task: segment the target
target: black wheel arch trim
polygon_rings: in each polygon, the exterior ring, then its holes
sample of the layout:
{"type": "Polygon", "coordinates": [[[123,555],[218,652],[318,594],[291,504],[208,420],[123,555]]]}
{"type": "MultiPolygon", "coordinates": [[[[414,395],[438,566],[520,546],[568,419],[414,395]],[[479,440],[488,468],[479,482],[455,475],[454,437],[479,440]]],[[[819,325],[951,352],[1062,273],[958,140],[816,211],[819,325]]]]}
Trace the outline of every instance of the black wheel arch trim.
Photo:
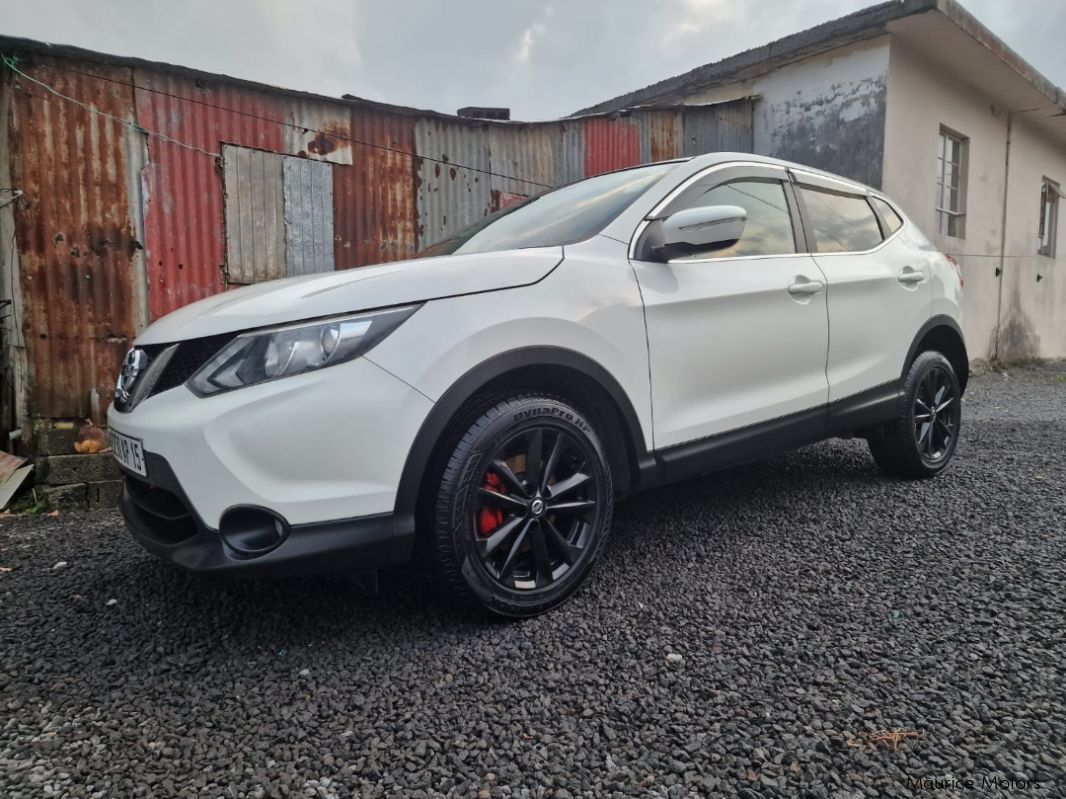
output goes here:
{"type": "MultiPolygon", "coordinates": [[[[961,328],[955,319],[947,315],[936,315],[925,322],[914,337],[901,370],[901,380],[905,377],[911,365],[919,353],[918,349],[923,339],[933,330],[939,327],[946,327],[950,329],[958,336],[963,352],[963,361],[966,365],[965,373],[956,375],[960,385],[960,389],[964,394],[969,375],[969,357],[966,348],[966,342],[961,328]]],[[[947,358],[949,353],[943,353],[947,358]]]]}
{"type": "Polygon", "coordinates": [[[486,385],[509,372],[526,367],[562,367],[577,370],[589,377],[611,397],[621,414],[636,467],[631,488],[644,483],[642,476],[655,469],[655,463],[645,447],[643,429],[632,403],[619,382],[601,365],[588,356],[566,348],[550,346],[530,346],[504,352],[491,357],[472,368],[450,386],[438,400],[421,426],[409,451],[400,479],[394,511],[398,525],[405,530],[414,527],[421,487],[435,447],[460,409],[486,385]]]}

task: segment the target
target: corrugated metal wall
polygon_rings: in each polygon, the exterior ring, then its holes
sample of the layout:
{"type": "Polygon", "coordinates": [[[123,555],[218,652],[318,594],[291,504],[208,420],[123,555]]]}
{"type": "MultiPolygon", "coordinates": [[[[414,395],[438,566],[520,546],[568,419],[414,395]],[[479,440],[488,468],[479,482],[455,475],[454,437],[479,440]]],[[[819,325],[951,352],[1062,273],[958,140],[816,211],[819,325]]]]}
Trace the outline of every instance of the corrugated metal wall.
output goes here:
{"type": "MultiPolygon", "coordinates": [[[[28,350],[30,413],[40,417],[83,417],[90,412],[90,395],[95,388],[105,402],[110,400],[116,368],[134,335],[134,261],[140,246],[133,234],[126,177],[131,161],[126,125],[59,99],[41,87],[16,76],[12,90],[10,153],[12,183],[24,192],[15,213],[23,307],[22,331],[28,350]]],[[[53,59],[39,57],[23,68],[29,74],[119,120],[132,121],[133,104],[130,69],[81,64],[76,73],[65,69],[53,59]]]]}
{"type": "Polygon", "coordinates": [[[148,69],[137,69],[134,73],[137,121],[145,128],[184,143],[188,148],[151,136],[148,142],[149,162],[144,171],[144,221],[148,276],[148,300],[152,319],[222,290],[225,267],[223,188],[216,156],[224,143],[284,153],[286,104],[280,97],[148,69]]]}
{"type": "Polygon", "coordinates": [[[561,125],[545,124],[492,125],[488,130],[491,172],[495,173],[489,176],[493,211],[518,200],[541,193],[548,188],[564,184],[562,164],[563,137],[561,125]]]}
{"type": "Polygon", "coordinates": [[[418,155],[415,182],[417,189],[417,242],[420,249],[447,238],[490,213],[491,204],[489,133],[485,124],[456,123],[432,118],[417,120],[414,129],[415,150],[418,155]]]}
{"type": "Polygon", "coordinates": [[[352,166],[334,166],[334,227],[336,268],[341,269],[408,258],[416,251],[416,224],[415,159],[409,154],[415,152],[413,117],[366,109],[351,109],[352,166]]]}
{"type": "Polygon", "coordinates": [[[591,118],[585,121],[585,176],[591,176],[635,165],[641,163],[641,144],[640,127],[633,118],[591,118]]]}
{"type": "Polygon", "coordinates": [[[751,99],[743,99],[710,106],[688,108],[683,111],[683,156],[693,156],[714,151],[752,152],[754,148],[753,133],[753,112],[751,99]]]}
{"type": "Polygon", "coordinates": [[[641,162],[646,163],[675,158],[683,152],[683,139],[682,112],[675,110],[666,110],[662,111],[650,111],[638,114],[636,118],[640,128],[641,162]]]}
{"type": "Polygon", "coordinates": [[[238,283],[406,258],[505,205],[557,185],[626,166],[717,149],[751,150],[751,101],[707,107],[638,110],[627,116],[582,118],[530,124],[482,122],[262,90],[147,66],[117,68],[35,55],[19,67],[101,113],[97,115],[24,80],[14,84],[10,134],[13,182],[27,194],[15,213],[29,351],[32,415],[43,417],[85,416],[93,388],[108,399],[120,360],[138,326],[189,303],[238,283]]]}

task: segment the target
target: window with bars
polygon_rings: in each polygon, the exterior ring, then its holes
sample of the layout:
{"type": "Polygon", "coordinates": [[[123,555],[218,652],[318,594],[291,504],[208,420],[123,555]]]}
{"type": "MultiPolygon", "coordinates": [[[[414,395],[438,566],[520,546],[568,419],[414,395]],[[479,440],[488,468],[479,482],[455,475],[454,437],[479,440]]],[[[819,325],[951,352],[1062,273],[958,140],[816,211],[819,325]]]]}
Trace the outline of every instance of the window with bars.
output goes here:
{"type": "Polygon", "coordinates": [[[941,127],[939,140],[937,196],[936,208],[939,234],[960,238],[965,238],[965,204],[968,139],[941,127]]]}
{"type": "Polygon", "coordinates": [[[1038,254],[1052,258],[1056,256],[1059,199],[1062,195],[1059,185],[1050,179],[1044,178],[1042,183],[1039,224],[1039,241],[1038,254]]]}

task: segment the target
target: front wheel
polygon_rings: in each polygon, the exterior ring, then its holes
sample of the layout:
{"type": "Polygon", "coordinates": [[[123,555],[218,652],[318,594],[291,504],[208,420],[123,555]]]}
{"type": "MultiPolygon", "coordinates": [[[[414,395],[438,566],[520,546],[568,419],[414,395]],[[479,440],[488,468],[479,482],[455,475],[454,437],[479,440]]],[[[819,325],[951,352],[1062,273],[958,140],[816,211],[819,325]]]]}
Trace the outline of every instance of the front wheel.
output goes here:
{"type": "Polygon", "coordinates": [[[868,439],[870,449],[876,463],[889,474],[909,478],[927,478],[936,475],[948,465],[957,446],[961,422],[961,390],[953,367],[943,354],[933,351],[920,353],[912,364],[905,379],[897,418],[872,431],[868,439]]]}
{"type": "Polygon", "coordinates": [[[581,412],[562,399],[545,395],[525,394],[494,401],[473,411],[455,430],[454,445],[441,474],[428,542],[431,566],[448,592],[463,603],[478,606],[496,616],[518,618],[536,615],[562,604],[584,582],[604,544],[612,516],[613,486],[602,443],[593,425],[581,412]]]}

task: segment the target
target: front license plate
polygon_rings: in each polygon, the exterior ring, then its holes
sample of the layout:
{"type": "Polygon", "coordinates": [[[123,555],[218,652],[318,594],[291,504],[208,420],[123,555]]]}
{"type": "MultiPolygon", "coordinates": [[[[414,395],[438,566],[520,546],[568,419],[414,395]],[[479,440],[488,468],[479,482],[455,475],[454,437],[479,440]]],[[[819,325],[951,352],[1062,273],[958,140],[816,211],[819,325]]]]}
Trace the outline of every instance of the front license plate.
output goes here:
{"type": "Polygon", "coordinates": [[[147,476],[147,472],[144,457],[142,442],[111,429],[109,433],[110,441],[114,456],[122,466],[142,476],[147,476]]]}

